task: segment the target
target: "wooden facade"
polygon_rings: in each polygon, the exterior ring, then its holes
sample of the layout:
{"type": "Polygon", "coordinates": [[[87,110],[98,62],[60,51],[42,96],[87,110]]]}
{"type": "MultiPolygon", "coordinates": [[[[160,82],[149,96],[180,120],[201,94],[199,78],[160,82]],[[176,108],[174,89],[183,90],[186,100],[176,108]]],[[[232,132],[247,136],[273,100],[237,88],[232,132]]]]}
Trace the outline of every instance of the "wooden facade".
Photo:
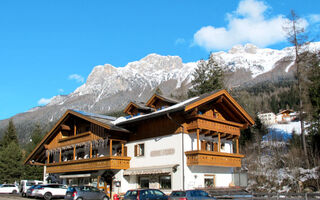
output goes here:
{"type": "Polygon", "coordinates": [[[47,173],[62,173],[79,172],[99,170],[118,170],[130,168],[130,162],[131,158],[126,155],[126,143],[139,140],[180,133],[196,135],[196,149],[192,151],[188,151],[184,152],[187,158],[187,166],[194,166],[241,167],[241,160],[244,156],[239,154],[239,144],[240,130],[252,125],[254,121],[234,99],[224,90],[220,90],[197,98],[170,109],[170,107],[179,102],[157,95],[153,95],[147,103],[143,106],[131,102],[124,111],[130,116],[125,120],[114,125],[110,122],[115,120],[98,116],[85,114],[71,110],[67,111],[26,160],[25,163],[42,163],[47,166],[47,173]],[[221,152],[221,140],[225,140],[232,141],[236,147],[234,152],[229,153],[221,152]],[[204,141],[200,140],[201,137],[206,138],[215,138],[215,142],[204,141]],[[136,117],[138,114],[143,116],[136,117]],[[97,145],[100,145],[98,151],[97,145]]]}

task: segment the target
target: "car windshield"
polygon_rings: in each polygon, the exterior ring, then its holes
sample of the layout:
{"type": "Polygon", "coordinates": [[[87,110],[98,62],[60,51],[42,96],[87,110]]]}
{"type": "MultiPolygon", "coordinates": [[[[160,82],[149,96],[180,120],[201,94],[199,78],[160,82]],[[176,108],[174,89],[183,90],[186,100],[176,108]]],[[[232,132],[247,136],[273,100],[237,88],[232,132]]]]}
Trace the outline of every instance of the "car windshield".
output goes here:
{"type": "Polygon", "coordinates": [[[132,191],[131,190],[127,191],[128,192],[124,195],[127,197],[132,196],[137,196],[137,191],[136,190],[132,191]]]}
{"type": "Polygon", "coordinates": [[[157,196],[163,196],[166,195],[162,192],[158,190],[154,190],[154,194],[157,196]]]}
{"type": "Polygon", "coordinates": [[[170,196],[177,197],[187,196],[185,195],[187,194],[183,191],[173,191],[170,196]]]}
{"type": "Polygon", "coordinates": [[[209,197],[208,193],[204,192],[206,191],[198,190],[193,190],[195,191],[191,191],[191,193],[190,193],[192,197],[209,197]]]}
{"type": "Polygon", "coordinates": [[[28,182],[27,181],[26,186],[31,186],[36,184],[33,182],[28,182]]]}

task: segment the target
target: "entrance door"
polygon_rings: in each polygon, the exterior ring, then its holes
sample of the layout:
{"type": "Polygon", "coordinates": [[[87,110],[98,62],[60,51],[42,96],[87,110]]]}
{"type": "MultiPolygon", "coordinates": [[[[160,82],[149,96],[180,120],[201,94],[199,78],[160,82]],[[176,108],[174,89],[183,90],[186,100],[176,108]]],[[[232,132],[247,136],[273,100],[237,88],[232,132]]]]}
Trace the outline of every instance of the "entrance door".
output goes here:
{"type": "Polygon", "coordinates": [[[103,189],[103,190],[109,198],[111,198],[112,190],[112,178],[114,174],[110,171],[106,171],[103,175],[98,177],[98,187],[99,189],[103,189]]]}

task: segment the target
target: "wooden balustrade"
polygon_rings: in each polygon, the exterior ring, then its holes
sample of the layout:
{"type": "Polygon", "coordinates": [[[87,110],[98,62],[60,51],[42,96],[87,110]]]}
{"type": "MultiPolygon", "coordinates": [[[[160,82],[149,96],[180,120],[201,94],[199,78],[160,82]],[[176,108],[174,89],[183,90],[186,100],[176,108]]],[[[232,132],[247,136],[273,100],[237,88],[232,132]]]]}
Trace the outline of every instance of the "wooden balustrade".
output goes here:
{"type": "Polygon", "coordinates": [[[74,160],[66,161],[59,163],[50,163],[46,165],[47,167],[47,173],[62,173],[66,172],[85,171],[97,170],[114,169],[126,169],[130,168],[130,162],[131,158],[130,157],[118,156],[105,156],[103,157],[94,158],[88,159],[74,160]]]}
{"type": "Polygon", "coordinates": [[[239,136],[240,136],[240,128],[244,125],[237,123],[219,119],[215,119],[215,118],[202,115],[196,115],[189,118],[189,123],[187,123],[187,130],[189,131],[193,131],[197,129],[201,129],[206,130],[223,133],[239,136]]]}
{"type": "Polygon", "coordinates": [[[187,165],[190,166],[198,165],[209,166],[233,167],[241,167],[241,160],[244,156],[240,154],[226,153],[220,152],[204,151],[200,150],[202,151],[189,151],[185,152],[187,159],[187,165]]]}

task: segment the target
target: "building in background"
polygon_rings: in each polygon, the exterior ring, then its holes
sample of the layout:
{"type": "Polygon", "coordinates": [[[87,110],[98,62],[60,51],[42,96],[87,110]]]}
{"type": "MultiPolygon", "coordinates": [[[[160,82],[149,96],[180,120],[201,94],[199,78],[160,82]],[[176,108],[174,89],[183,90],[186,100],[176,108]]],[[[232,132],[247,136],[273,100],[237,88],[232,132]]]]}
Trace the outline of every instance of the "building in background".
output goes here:
{"type": "Polygon", "coordinates": [[[272,112],[269,112],[265,113],[259,113],[258,116],[258,118],[262,121],[260,122],[266,125],[271,125],[276,123],[276,115],[272,112]]]}

